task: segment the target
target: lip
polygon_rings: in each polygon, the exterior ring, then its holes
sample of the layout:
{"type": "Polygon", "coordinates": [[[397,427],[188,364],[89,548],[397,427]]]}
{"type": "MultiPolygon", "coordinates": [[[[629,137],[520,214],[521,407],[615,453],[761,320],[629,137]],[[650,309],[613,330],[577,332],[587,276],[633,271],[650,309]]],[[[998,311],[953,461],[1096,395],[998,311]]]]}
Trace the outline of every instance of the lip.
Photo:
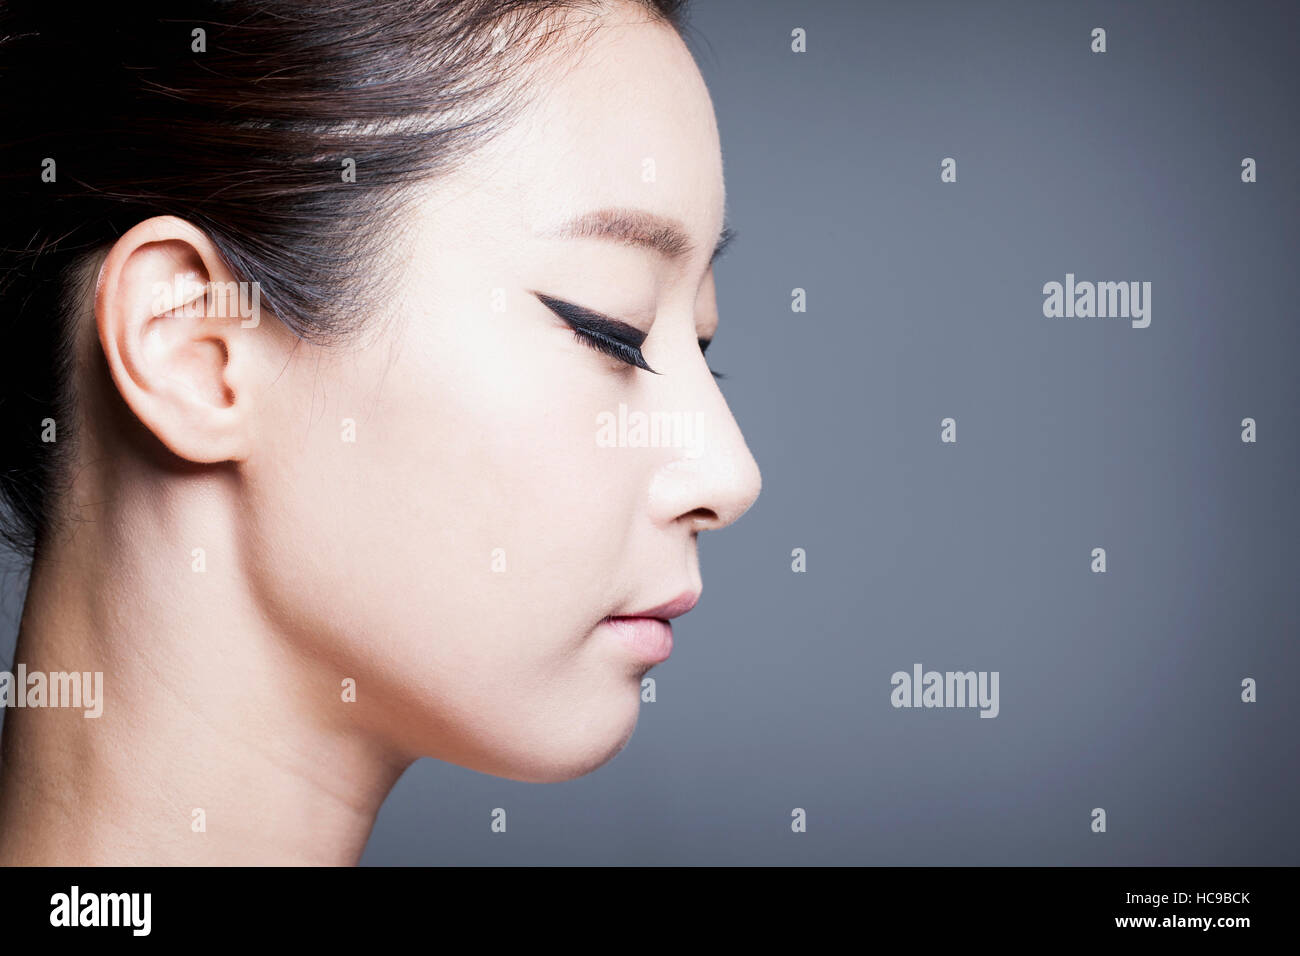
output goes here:
{"type": "Polygon", "coordinates": [[[661,663],[670,657],[673,645],[671,619],[685,614],[695,606],[700,596],[699,592],[687,591],[656,607],[631,615],[612,615],[604,619],[602,625],[614,633],[643,660],[653,664],[661,663]]]}
{"type": "Polygon", "coordinates": [[[612,615],[611,619],[624,618],[649,618],[667,621],[686,614],[696,606],[700,597],[700,592],[685,591],[672,599],[651,609],[628,615],[612,615]]]}

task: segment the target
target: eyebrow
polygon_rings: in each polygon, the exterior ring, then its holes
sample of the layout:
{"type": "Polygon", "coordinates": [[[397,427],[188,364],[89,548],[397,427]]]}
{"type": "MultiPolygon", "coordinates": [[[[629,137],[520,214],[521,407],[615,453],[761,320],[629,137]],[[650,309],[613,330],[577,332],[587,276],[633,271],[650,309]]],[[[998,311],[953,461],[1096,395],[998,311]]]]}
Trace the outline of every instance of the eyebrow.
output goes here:
{"type": "MultiPolygon", "coordinates": [[[[640,209],[609,208],[582,214],[555,228],[543,231],[541,235],[551,238],[598,238],[650,249],[669,259],[682,259],[693,253],[695,246],[683,226],[676,220],[640,209]]],[[[737,233],[729,226],[725,225],[710,257],[710,265],[717,259],[737,233]]]]}

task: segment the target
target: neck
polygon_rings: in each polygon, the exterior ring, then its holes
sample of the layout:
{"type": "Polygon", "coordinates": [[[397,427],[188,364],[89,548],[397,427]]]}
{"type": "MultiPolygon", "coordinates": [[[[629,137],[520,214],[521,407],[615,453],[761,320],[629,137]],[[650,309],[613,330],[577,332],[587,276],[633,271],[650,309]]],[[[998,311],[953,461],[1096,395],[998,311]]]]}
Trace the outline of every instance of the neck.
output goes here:
{"type": "Polygon", "coordinates": [[[239,576],[236,535],[211,514],[180,520],[165,500],[136,512],[130,521],[90,521],[38,558],[33,566],[12,671],[25,664],[28,688],[12,687],[30,705],[5,708],[0,757],[0,865],[353,864],[359,860],[383,800],[409,762],[358,728],[341,696],[339,674],[282,639],[239,576]],[[57,707],[50,682],[42,706],[31,706],[33,675],[78,672],[83,689],[94,694],[94,674],[102,674],[102,698],[93,706],[57,707]],[[205,546],[206,570],[195,571],[192,547],[205,546]]]}

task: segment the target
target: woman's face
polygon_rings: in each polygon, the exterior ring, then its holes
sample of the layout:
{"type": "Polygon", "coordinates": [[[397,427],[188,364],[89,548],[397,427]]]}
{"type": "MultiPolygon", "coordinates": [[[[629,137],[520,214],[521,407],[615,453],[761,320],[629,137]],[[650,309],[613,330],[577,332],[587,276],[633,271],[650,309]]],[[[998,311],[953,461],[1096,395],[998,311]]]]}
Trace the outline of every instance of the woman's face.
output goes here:
{"type": "Polygon", "coordinates": [[[719,140],[709,95],[687,48],[671,28],[651,23],[631,6],[610,15],[581,49],[560,53],[563,69],[539,72],[536,103],[466,168],[420,195],[411,229],[394,229],[395,291],[384,314],[365,317],[377,336],[347,350],[298,347],[261,414],[259,451],[244,464],[250,501],[241,530],[259,597],[327,688],[356,680],[356,704],[322,693],[326,718],[373,732],[403,757],[432,756],[500,776],[536,781],[569,779],[602,765],[628,741],[639,715],[641,678],[655,662],[656,624],[604,621],[641,614],[702,590],[696,534],[734,521],[759,495],[760,473],[714,381],[698,342],[713,337],[719,323],[710,258],[724,223],[724,188],[719,140]],[[640,350],[657,375],[580,342],[573,328],[535,293],[600,314],[646,334],[640,350]],[[562,237],[566,222],[614,209],[638,212],[651,240],[674,238],[649,217],[675,222],[687,242],[654,250],[632,237],[562,237]],[[638,414],[679,425],[681,432],[637,430],[638,414]]]}

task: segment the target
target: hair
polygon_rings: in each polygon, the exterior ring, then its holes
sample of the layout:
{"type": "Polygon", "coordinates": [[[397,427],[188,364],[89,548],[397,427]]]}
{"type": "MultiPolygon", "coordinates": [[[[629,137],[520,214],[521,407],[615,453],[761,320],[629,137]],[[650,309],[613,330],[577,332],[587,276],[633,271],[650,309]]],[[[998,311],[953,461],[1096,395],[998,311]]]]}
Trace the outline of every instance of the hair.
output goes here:
{"type": "MultiPolygon", "coordinates": [[[[348,337],[383,279],[373,267],[384,232],[413,192],[403,187],[453,171],[512,120],[525,101],[528,71],[559,32],[556,16],[581,7],[599,13],[609,0],[290,0],[145,0],[70,6],[47,0],[0,1],[0,97],[8,114],[0,142],[4,210],[0,234],[0,537],[24,558],[33,558],[50,525],[55,489],[66,466],[74,407],[72,334],[93,278],[86,269],[134,224],[158,214],[179,216],[205,231],[235,276],[258,282],[263,305],[299,337],[325,344],[348,337]],[[42,440],[49,419],[56,423],[57,441],[42,440]],[[343,182],[347,159],[355,162],[355,182],[343,182]]],[[[682,34],[686,0],[627,0],[682,34]]]]}

